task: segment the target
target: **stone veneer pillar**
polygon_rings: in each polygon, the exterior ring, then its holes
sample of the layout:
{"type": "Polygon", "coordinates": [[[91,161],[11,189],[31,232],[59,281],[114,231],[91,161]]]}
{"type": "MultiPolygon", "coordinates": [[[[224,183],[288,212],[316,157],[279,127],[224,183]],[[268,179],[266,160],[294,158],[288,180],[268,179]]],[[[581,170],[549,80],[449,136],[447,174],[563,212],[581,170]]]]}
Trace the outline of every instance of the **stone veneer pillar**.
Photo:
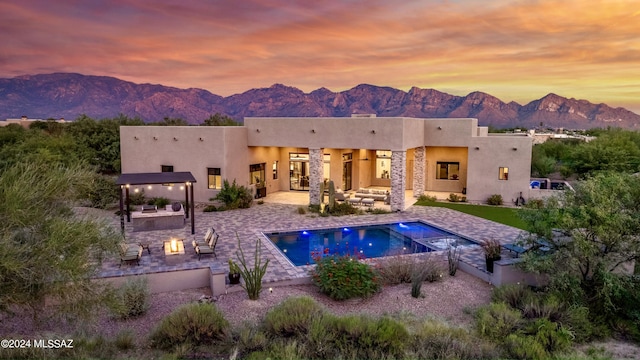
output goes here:
{"type": "Polygon", "coordinates": [[[313,149],[309,148],[309,165],[310,169],[309,186],[309,197],[311,205],[320,205],[321,199],[320,188],[320,184],[324,181],[323,176],[323,153],[322,149],[313,149]]]}
{"type": "Polygon", "coordinates": [[[414,149],[414,155],[413,178],[413,196],[417,198],[418,197],[424,194],[425,188],[425,172],[426,158],[425,149],[427,149],[423,146],[414,149]]]}
{"type": "Polygon", "coordinates": [[[404,211],[406,182],[405,174],[406,164],[406,151],[392,151],[391,166],[391,196],[390,203],[391,211],[404,211]]]}

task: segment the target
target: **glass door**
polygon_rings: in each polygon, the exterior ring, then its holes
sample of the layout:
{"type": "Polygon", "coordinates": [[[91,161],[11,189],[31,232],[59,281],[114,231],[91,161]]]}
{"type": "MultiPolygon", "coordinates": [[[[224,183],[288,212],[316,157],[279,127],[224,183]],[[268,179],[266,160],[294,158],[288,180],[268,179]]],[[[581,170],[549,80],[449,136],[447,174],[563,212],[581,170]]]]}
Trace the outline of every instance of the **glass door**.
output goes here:
{"type": "Polygon", "coordinates": [[[289,170],[290,168],[290,190],[309,190],[309,154],[290,153],[289,170]]]}
{"type": "Polygon", "coordinates": [[[352,152],[347,154],[343,154],[343,163],[342,184],[342,189],[345,191],[352,189],[352,152]]]}

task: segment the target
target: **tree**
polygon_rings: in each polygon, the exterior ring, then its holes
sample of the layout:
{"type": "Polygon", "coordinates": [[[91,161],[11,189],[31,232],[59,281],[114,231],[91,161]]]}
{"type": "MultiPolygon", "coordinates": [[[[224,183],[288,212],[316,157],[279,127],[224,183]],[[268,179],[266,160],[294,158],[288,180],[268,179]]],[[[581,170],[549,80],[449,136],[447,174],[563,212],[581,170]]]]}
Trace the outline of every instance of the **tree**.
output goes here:
{"type": "Polygon", "coordinates": [[[600,173],[574,185],[575,192],[567,191],[557,198],[548,199],[541,208],[527,208],[521,214],[531,234],[525,241],[532,248],[549,248],[551,251],[531,251],[524,255],[524,265],[525,269],[547,274],[551,281],[551,286],[566,296],[573,302],[580,302],[591,307],[597,314],[610,315],[620,310],[620,306],[628,281],[632,279],[624,267],[640,258],[640,177],[616,173],[600,173]]]}
{"type": "Polygon", "coordinates": [[[0,311],[11,310],[15,305],[30,308],[35,320],[46,299],[57,305],[57,314],[78,316],[92,314],[91,309],[99,304],[105,288],[91,279],[100,268],[101,262],[111,251],[115,251],[120,236],[114,228],[107,223],[88,217],[76,215],[73,210],[74,201],[80,198],[90,190],[93,173],[80,163],[66,165],[50,161],[46,158],[33,158],[32,160],[19,162],[0,173],[0,293],[0,311]]]}
{"type": "Polygon", "coordinates": [[[204,121],[202,125],[209,126],[240,126],[241,124],[230,117],[225,115],[221,115],[220,113],[215,113],[217,114],[212,115],[207,119],[204,121]]]}

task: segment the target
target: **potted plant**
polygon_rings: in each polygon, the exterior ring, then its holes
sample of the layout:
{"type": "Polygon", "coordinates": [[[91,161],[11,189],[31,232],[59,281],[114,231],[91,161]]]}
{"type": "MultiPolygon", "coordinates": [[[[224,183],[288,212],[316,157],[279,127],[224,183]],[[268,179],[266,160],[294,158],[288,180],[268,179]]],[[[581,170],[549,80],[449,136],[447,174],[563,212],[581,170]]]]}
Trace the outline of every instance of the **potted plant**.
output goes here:
{"type": "Polygon", "coordinates": [[[488,272],[493,273],[494,262],[501,259],[501,246],[498,240],[494,239],[488,239],[481,245],[483,249],[485,254],[486,266],[488,272]]]}
{"type": "Polygon", "coordinates": [[[240,274],[240,269],[238,265],[231,258],[228,260],[229,266],[229,283],[232,284],[239,284],[241,275],[240,274]]]}

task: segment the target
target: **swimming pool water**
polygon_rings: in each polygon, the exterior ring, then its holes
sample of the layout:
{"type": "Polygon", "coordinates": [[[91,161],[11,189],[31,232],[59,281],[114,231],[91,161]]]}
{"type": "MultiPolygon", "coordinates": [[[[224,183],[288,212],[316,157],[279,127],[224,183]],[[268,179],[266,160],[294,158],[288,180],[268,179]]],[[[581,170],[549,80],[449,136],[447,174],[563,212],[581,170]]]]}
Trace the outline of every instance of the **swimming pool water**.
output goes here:
{"type": "Polygon", "coordinates": [[[393,255],[446,250],[450,244],[461,246],[471,246],[476,244],[445,231],[421,222],[412,222],[350,227],[287,232],[264,233],[295,266],[313,264],[313,254],[332,254],[361,256],[367,258],[373,258],[393,255]]]}

